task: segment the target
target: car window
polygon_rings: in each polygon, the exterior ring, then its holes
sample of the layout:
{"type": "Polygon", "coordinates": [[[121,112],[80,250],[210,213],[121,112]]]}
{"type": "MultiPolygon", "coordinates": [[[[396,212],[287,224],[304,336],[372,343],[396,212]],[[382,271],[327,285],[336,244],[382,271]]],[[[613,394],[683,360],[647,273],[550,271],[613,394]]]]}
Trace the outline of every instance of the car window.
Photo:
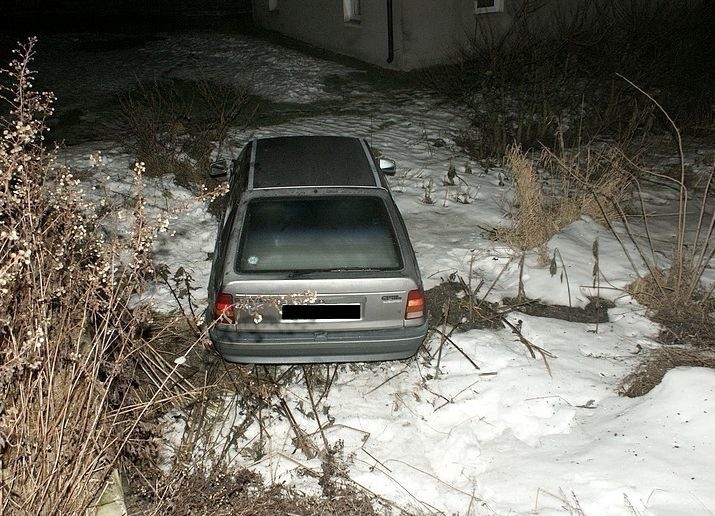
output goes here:
{"type": "Polygon", "coordinates": [[[402,268],[402,259],[392,223],[383,200],[377,197],[363,196],[353,197],[333,196],[329,197],[255,199],[248,204],[243,224],[242,235],[237,258],[237,267],[240,272],[301,271],[347,269],[370,269],[393,270],[402,268]]]}

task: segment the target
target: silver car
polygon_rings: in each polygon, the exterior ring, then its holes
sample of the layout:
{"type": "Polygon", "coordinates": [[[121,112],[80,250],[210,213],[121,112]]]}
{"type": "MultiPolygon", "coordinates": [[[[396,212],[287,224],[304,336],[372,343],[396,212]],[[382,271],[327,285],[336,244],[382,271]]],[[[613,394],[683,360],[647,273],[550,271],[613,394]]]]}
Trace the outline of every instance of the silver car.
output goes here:
{"type": "Polygon", "coordinates": [[[427,334],[427,317],[424,294],[418,266],[403,220],[391,196],[384,174],[394,174],[394,162],[375,158],[365,139],[330,136],[294,136],[252,140],[230,167],[212,166],[212,176],[228,173],[230,188],[216,243],[211,272],[207,316],[213,348],[229,362],[273,364],[367,361],[403,359],[415,354],[427,334]]]}

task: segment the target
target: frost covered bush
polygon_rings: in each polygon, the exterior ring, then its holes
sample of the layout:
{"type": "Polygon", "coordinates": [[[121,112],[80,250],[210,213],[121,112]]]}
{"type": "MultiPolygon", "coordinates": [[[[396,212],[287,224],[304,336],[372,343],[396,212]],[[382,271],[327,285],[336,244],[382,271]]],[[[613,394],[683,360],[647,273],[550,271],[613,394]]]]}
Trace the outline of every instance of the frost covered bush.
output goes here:
{"type": "Polygon", "coordinates": [[[67,167],[57,164],[57,150],[45,148],[45,119],[53,113],[53,95],[33,90],[34,75],[30,68],[36,41],[32,39],[20,47],[7,70],[3,70],[0,89],[2,138],[0,142],[0,354],[0,451],[3,481],[0,487],[0,513],[77,514],[94,504],[109,475],[127,453],[137,456],[152,456],[152,428],[142,417],[150,411],[152,403],[142,403],[134,381],[141,359],[150,312],[129,302],[143,289],[151,267],[149,252],[160,225],[150,224],[143,215],[140,169],[135,171],[135,223],[129,239],[104,238],[97,207],[85,199],[80,183],[67,167]]]}

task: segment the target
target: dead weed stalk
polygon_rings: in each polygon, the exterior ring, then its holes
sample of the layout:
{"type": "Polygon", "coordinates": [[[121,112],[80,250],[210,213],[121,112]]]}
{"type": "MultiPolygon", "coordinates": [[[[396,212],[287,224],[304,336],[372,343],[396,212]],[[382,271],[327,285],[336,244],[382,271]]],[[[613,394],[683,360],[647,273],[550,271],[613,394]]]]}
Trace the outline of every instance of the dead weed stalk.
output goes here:
{"type": "Polygon", "coordinates": [[[712,296],[715,285],[704,286],[702,279],[715,254],[715,246],[712,238],[715,231],[715,211],[711,205],[712,199],[711,190],[715,176],[715,163],[709,173],[697,209],[697,218],[694,225],[688,219],[691,199],[696,199],[695,193],[687,185],[685,160],[681,134],[674,121],[658,101],[627,78],[621,77],[630,85],[650,100],[670,123],[674,137],[680,162],[680,174],[678,178],[645,170],[644,172],[661,180],[675,182],[678,192],[677,228],[671,254],[672,258],[670,268],[664,270],[654,261],[657,253],[654,241],[650,236],[648,217],[646,211],[642,209],[642,220],[647,242],[645,248],[621,210],[620,217],[648,272],[626,288],[638,301],[650,309],[654,317],[663,327],[660,337],[663,342],[675,344],[692,344],[711,347],[715,344],[715,331],[714,327],[715,301],[712,296]]]}

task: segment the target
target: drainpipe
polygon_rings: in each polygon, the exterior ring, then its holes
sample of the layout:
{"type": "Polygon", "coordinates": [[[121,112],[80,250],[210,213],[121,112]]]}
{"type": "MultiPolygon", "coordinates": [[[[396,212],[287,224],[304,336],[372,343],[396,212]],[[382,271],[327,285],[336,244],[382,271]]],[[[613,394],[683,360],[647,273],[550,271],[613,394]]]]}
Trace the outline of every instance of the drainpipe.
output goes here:
{"type": "Polygon", "coordinates": [[[387,16],[388,48],[388,52],[387,63],[392,63],[394,59],[394,34],[393,11],[393,0],[387,0],[387,16]]]}

